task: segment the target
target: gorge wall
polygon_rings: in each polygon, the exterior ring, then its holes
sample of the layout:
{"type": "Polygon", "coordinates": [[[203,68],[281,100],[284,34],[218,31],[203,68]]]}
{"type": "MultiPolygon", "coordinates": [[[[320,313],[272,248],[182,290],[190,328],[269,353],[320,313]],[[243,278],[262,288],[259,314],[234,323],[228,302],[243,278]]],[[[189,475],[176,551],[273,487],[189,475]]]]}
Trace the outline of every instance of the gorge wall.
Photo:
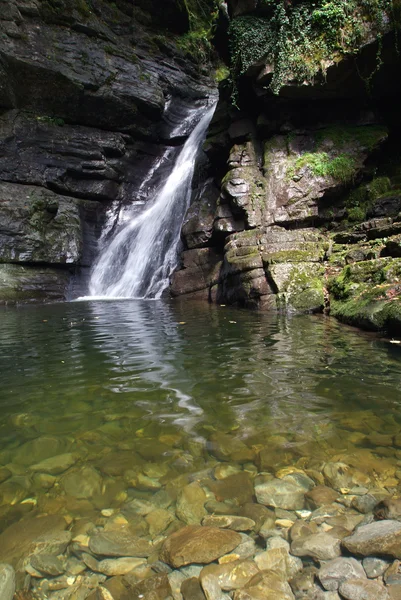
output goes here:
{"type": "MultiPolygon", "coordinates": [[[[287,28],[300,47],[283,46],[288,58],[286,64],[270,42],[269,25],[277,16],[269,2],[231,0],[229,4],[231,15],[230,36],[232,73],[237,82],[233,92],[238,108],[232,106],[233,89],[224,83],[220,88],[220,101],[204,148],[209,158],[207,180],[198,190],[183,227],[186,248],[182,257],[182,267],[173,278],[172,293],[246,307],[294,312],[329,312],[349,323],[373,329],[400,330],[401,214],[400,78],[400,54],[398,50],[397,14],[383,8],[376,14],[358,14],[365,27],[354,50],[334,43],[329,57],[330,46],[322,46],[322,36],[296,31],[295,17],[304,19],[303,28],[309,27],[318,10],[307,13],[300,3],[287,3],[287,28]]],[[[345,8],[344,21],[337,31],[345,40],[354,33],[355,12],[350,26],[345,8]]],[[[322,11],[342,7],[340,3],[323,3],[322,11]]]]}
{"type": "MultiPolygon", "coordinates": [[[[220,98],[194,182],[193,202],[184,221],[182,267],[173,275],[171,294],[251,308],[296,312],[330,312],[347,322],[374,329],[400,330],[401,223],[400,72],[399,30],[400,12],[399,0],[316,2],[254,0],[230,0],[226,17],[222,6],[214,40],[221,56],[231,64],[231,79],[220,83],[220,98]]],[[[0,0],[0,303],[62,300],[68,297],[72,276],[90,269],[107,208],[149,199],[141,184],[153,163],[166,149],[182,145],[186,135],[171,134],[187,109],[205,101],[215,88],[210,61],[193,35],[187,3],[101,0],[0,0]]],[[[214,0],[204,0],[209,16],[218,8],[214,0]]]]}
{"type": "Polygon", "coordinates": [[[174,1],[157,3],[95,0],[0,0],[0,303],[62,300],[66,298],[72,276],[91,265],[106,210],[112,203],[146,201],[146,191],[138,191],[153,162],[166,148],[182,144],[185,138],[171,138],[172,132],[189,106],[204,102],[215,83],[209,79],[209,68],[194,63],[179,43],[188,30],[188,13],[174,1]]]}

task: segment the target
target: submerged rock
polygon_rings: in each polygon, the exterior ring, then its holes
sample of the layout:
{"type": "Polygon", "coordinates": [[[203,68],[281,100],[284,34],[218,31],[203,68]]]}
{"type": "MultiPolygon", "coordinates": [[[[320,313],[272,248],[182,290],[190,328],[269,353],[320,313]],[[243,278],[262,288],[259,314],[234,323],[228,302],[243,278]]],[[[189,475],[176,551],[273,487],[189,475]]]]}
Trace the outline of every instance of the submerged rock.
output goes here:
{"type": "Polygon", "coordinates": [[[390,555],[396,558],[401,558],[401,523],[393,520],[382,521],[360,526],[351,536],[343,539],[342,543],[345,548],[352,553],[361,556],[390,555]]]}
{"type": "Polygon", "coordinates": [[[207,564],[228,553],[241,543],[242,539],[240,535],[233,531],[193,525],[194,526],[188,526],[169,536],[165,542],[160,555],[160,559],[177,568],[192,563],[207,564]]]}
{"type": "Polygon", "coordinates": [[[265,483],[260,483],[255,485],[255,491],[256,497],[259,503],[268,506],[282,508],[288,510],[300,510],[304,508],[305,497],[305,489],[301,486],[293,481],[284,479],[274,479],[265,483]]]}
{"type": "Polygon", "coordinates": [[[13,568],[8,564],[0,564],[0,598],[3,600],[12,600],[14,596],[15,588],[15,573],[13,568]]]}

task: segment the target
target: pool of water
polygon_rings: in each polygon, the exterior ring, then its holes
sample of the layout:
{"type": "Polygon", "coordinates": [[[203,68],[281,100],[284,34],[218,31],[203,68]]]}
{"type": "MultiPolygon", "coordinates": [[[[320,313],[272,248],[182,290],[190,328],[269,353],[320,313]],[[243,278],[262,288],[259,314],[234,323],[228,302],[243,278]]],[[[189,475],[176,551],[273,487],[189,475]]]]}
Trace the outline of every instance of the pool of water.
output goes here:
{"type": "Polygon", "coordinates": [[[396,470],[401,451],[385,442],[386,437],[399,435],[401,419],[401,347],[388,341],[344,326],[331,319],[320,316],[283,317],[186,302],[130,301],[79,302],[46,306],[0,309],[0,531],[30,511],[38,513],[71,512],[75,518],[93,511],[122,507],[134,497],[150,498],[173,483],[176,488],[185,485],[195,475],[221,462],[254,472],[296,465],[311,468],[335,456],[374,457],[396,470]],[[262,449],[273,457],[261,465],[257,458],[262,449]],[[45,462],[61,456],[56,464],[45,462]]]}

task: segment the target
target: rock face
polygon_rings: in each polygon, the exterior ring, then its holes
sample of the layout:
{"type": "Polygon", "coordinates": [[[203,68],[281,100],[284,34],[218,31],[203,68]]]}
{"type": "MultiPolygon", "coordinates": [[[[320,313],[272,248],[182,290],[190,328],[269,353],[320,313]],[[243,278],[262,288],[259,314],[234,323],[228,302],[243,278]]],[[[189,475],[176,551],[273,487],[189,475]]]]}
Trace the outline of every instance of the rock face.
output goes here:
{"type": "Polygon", "coordinates": [[[149,5],[130,11],[123,2],[111,5],[103,0],[85,1],[11,0],[2,4],[0,19],[0,264],[0,303],[65,300],[70,276],[92,264],[106,208],[114,201],[121,203],[137,199],[137,192],[144,177],[157,156],[165,150],[167,144],[183,143],[169,138],[186,105],[204,99],[210,91],[209,82],[183,54],[166,30],[184,32],[189,27],[187,12],[171,1],[165,7],[154,7],[148,16],[149,5]],[[161,51],[154,40],[158,35],[165,45],[161,51]],[[166,109],[166,97],[171,98],[170,109],[166,109]]]}
{"type": "MultiPolygon", "coordinates": [[[[376,68],[377,40],[365,16],[363,3],[358,2],[366,38],[353,62],[344,57],[351,48],[342,53],[337,48],[318,64],[313,62],[324,50],[299,49],[302,64],[307,54],[309,68],[316,71],[312,78],[290,69],[298,50],[291,46],[299,33],[291,28],[292,18],[299,24],[310,9],[306,3],[246,1],[233,0],[227,4],[232,18],[230,27],[233,76],[237,81],[237,111],[232,108],[228,86],[220,86],[220,100],[204,146],[210,162],[207,174],[220,184],[217,193],[200,186],[182,232],[186,247],[183,253],[183,268],[173,276],[172,293],[250,308],[296,312],[329,312],[347,322],[374,329],[400,329],[399,278],[401,210],[399,144],[387,142],[399,129],[400,123],[393,106],[398,105],[401,94],[397,79],[400,58],[394,59],[391,17],[381,19],[383,29],[382,64],[376,68]],[[280,51],[280,43],[271,29],[271,22],[275,23],[293,51],[280,51]],[[195,251],[202,253],[202,269],[188,268],[188,260],[195,251]],[[355,69],[372,74],[369,93],[361,84],[355,69]],[[381,260],[370,269],[371,259],[381,260]],[[379,160],[378,148],[384,149],[379,160]],[[283,55],[287,63],[281,65],[283,55]]],[[[312,29],[321,17],[319,8],[312,16],[312,29]]]]}

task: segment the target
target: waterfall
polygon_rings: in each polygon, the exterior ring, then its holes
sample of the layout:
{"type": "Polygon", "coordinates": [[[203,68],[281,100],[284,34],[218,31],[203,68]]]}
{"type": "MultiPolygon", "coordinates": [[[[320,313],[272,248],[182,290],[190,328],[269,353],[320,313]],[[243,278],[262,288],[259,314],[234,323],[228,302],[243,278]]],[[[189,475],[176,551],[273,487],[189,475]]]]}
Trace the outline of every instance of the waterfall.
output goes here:
{"type": "Polygon", "coordinates": [[[121,230],[102,248],[92,271],[89,284],[89,296],[112,298],[159,298],[169,284],[169,279],[178,264],[178,251],[182,223],[189,205],[191,194],[191,185],[197,153],[203,141],[214,111],[214,105],[204,115],[196,126],[183,147],[168,178],[151,202],[142,212],[131,217],[121,230]]]}

